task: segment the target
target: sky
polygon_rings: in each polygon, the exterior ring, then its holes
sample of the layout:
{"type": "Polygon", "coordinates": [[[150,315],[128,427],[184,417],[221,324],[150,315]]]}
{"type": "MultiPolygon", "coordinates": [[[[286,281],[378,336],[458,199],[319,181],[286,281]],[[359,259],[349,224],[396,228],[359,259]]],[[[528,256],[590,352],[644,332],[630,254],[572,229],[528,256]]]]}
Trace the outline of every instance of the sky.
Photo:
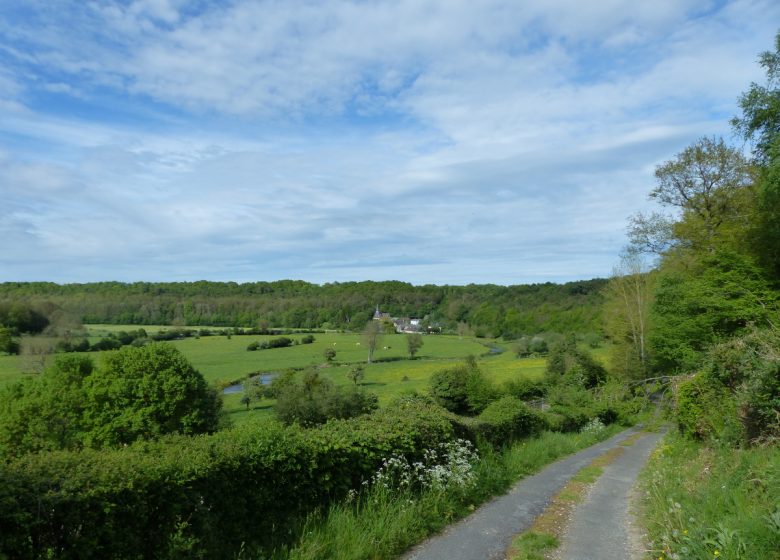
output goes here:
{"type": "Polygon", "coordinates": [[[774,0],[699,1],[529,0],[179,1],[0,0],[0,281],[253,281],[291,278],[320,283],[359,280],[400,280],[417,284],[519,283],[556,282],[609,276],[625,243],[626,217],[649,208],[654,168],[702,136],[719,135],[740,146],[727,121],[737,113],[737,98],[753,81],[763,82],[758,53],[771,49],[780,24],[780,4],[774,0]]]}

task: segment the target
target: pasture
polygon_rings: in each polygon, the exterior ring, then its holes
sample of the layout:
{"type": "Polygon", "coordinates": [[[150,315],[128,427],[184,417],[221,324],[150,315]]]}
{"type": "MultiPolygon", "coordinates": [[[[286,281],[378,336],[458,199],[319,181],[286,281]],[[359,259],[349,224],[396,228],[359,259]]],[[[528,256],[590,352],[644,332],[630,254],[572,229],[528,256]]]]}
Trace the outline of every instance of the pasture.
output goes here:
{"type": "MultiPolygon", "coordinates": [[[[358,364],[365,366],[365,376],[360,386],[377,394],[381,406],[402,394],[411,392],[426,393],[431,374],[456,363],[471,355],[476,356],[483,372],[498,385],[512,378],[542,376],[545,366],[545,358],[517,359],[504,342],[446,335],[424,335],[424,344],[413,361],[408,358],[405,334],[383,335],[375,352],[372,364],[367,364],[367,350],[361,334],[341,333],[314,333],[314,343],[248,352],[247,347],[252,342],[264,342],[280,335],[247,335],[192,337],[172,342],[204,376],[208,382],[220,388],[245,379],[252,374],[260,372],[280,372],[290,368],[316,367],[321,375],[337,385],[350,384],[347,373],[358,364]],[[327,363],[323,353],[329,347],[337,352],[333,363],[327,363]],[[502,353],[491,352],[491,348],[501,348],[502,353]]],[[[225,409],[234,422],[241,423],[270,415],[274,404],[270,399],[252,402],[248,411],[240,402],[242,393],[224,395],[225,409]]],[[[41,368],[43,357],[24,356],[0,356],[0,386],[25,376],[22,372],[41,368]]],[[[95,339],[120,330],[136,330],[139,326],[123,325],[87,325],[89,339],[95,339]]],[[[164,330],[162,326],[143,326],[148,333],[164,330]]],[[[91,354],[98,364],[104,351],[91,354]]],[[[300,342],[302,334],[284,335],[300,342]]]]}

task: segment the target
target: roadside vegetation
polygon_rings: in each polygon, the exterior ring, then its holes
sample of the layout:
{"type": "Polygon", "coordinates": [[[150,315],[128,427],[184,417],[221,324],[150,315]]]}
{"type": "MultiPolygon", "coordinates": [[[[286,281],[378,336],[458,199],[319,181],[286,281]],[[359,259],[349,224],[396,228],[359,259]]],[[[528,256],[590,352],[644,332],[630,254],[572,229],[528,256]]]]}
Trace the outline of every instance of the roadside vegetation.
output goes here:
{"type": "Polygon", "coordinates": [[[739,99],[741,113],[731,123],[753,149],[752,158],[718,138],[702,138],[656,169],[656,186],[649,195],[661,204],[661,212],[631,217],[629,231],[632,243],[605,292],[605,330],[612,341],[610,361],[613,373],[659,397],[663,393],[667,417],[675,428],[652,458],[643,478],[645,522],[649,531],[652,558],[676,560],[714,558],[745,559],[780,559],[780,456],[777,445],[780,433],[780,251],[780,32],[773,51],[761,54],[760,62],[768,76],[765,85],[753,84],[739,99]],[[642,255],[652,255],[655,261],[648,267],[642,255]]]}

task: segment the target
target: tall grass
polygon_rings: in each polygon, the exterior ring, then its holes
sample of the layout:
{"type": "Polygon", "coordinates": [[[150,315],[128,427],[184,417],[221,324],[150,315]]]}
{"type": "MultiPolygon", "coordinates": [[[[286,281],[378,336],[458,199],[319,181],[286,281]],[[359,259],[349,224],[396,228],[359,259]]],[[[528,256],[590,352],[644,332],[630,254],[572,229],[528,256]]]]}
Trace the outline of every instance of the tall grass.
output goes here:
{"type": "Polygon", "coordinates": [[[278,552],[275,558],[295,560],[332,559],[336,560],[383,559],[394,558],[413,545],[457,519],[464,517],[489,498],[504,492],[521,477],[537,471],[542,467],[562,456],[569,454],[612,436],[623,428],[614,426],[594,433],[582,434],[566,434],[547,432],[534,439],[517,443],[498,452],[482,450],[480,459],[475,466],[475,482],[467,487],[457,487],[446,489],[428,489],[421,492],[401,491],[375,486],[368,488],[351,500],[333,505],[325,512],[310,517],[303,530],[301,539],[291,549],[278,552]]]}
{"type": "Polygon", "coordinates": [[[656,450],[643,474],[643,485],[645,492],[645,516],[653,547],[653,558],[683,560],[692,559],[767,560],[780,559],[780,451],[777,447],[741,449],[708,447],[673,434],[656,450]]]}

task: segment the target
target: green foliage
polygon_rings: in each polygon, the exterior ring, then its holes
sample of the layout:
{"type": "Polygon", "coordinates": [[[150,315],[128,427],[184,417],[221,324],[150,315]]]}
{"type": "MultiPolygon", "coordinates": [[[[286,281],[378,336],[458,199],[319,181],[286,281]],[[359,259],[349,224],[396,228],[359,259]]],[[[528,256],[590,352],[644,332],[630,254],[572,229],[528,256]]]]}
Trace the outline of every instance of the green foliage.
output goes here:
{"type": "Polygon", "coordinates": [[[85,381],[93,372],[93,362],[88,356],[70,355],[58,355],[53,365],[40,375],[6,387],[0,397],[0,457],[11,457],[44,450],[75,449],[82,445],[85,432],[90,430],[89,420],[85,415],[86,392],[84,386],[85,381]]]}
{"type": "Polygon", "coordinates": [[[90,357],[76,354],[58,354],[52,366],[39,375],[8,386],[6,397],[0,400],[0,455],[13,456],[35,451],[78,448],[84,445],[95,447],[123,445],[139,439],[149,439],[172,433],[193,434],[216,430],[220,419],[221,400],[214,390],[208,387],[202,377],[174,347],[160,342],[138,348],[131,346],[107,355],[102,366],[95,369],[90,357]]]}
{"type": "Polygon", "coordinates": [[[746,140],[757,138],[755,149],[756,156],[760,162],[765,162],[771,146],[777,139],[780,129],[780,89],[778,85],[780,81],[780,31],[775,38],[775,51],[765,51],[760,55],[759,62],[766,72],[767,80],[766,86],[752,83],[748,91],[742,94],[739,100],[742,116],[732,119],[732,125],[746,140]]]}
{"type": "Polygon", "coordinates": [[[406,335],[407,348],[409,355],[410,359],[413,359],[424,343],[423,336],[419,333],[411,333],[406,335]]]}
{"type": "Polygon", "coordinates": [[[502,387],[502,391],[507,394],[522,400],[529,400],[538,399],[544,397],[548,388],[547,383],[542,379],[533,379],[525,377],[507,380],[502,387]]]}
{"type": "Polygon", "coordinates": [[[745,437],[749,441],[780,437],[780,359],[780,334],[774,330],[754,330],[743,336],[734,338],[712,348],[707,354],[701,377],[701,383],[705,383],[728,404],[719,411],[720,416],[737,417],[745,437]]]}
{"type": "Polygon", "coordinates": [[[738,443],[743,440],[743,433],[737,414],[736,403],[732,395],[721,385],[704,375],[699,374],[690,379],[678,383],[676,390],[676,405],[675,416],[680,432],[688,436],[698,439],[711,439],[733,444],[738,443]]]}
{"type": "Polygon", "coordinates": [[[49,319],[41,312],[29,304],[20,302],[18,298],[11,298],[10,301],[4,302],[0,301],[0,326],[4,326],[10,329],[14,334],[25,333],[34,334],[41,333],[49,324],[49,319]]]}
{"type": "Polygon", "coordinates": [[[323,355],[327,362],[331,362],[335,359],[336,355],[336,351],[331,347],[327,347],[323,352],[323,355]]]}
{"type": "Polygon", "coordinates": [[[430,394],[438,404],[448,410],[457,414],[472,414],[481,412],[486,406],[498,396],[498,392],[492,384],[479,369],[474,358],[470,356],[463,365],[455,366],[434,372],[430,380],[430,394]]]}
{"type": "Polygon", "coordinates": [[[20,350],[20,343],[14,337],[13,330],[9,328],[0,326],[0,353],[12,355],[18,354],[20,350]]]}
{"type": "Polygon", "coordinates": [[[277,418],[285,424],[298,424],[309,427],[323,423],[330,419],[344,419],[368,413],[376,409],[378,405],[377,397],[372,393],[360,390],[356,386],[352,388],[342,388],[334,385],[327,379],[322,377],[315,371],[309,370],[286,378],[281,388],[277,385],[275,389],[276,404],[275,411],[277,418]]]}
{"type": "Polygon", "coordinates": [[[752,248],[759,261],[768,272],[775,284],[780,283],[780,136],[777,136],[769,147],[766,165],[761,168],[758,185],[759,189],[757,214],[755,226],[752,230],[752,248]]]}
{"type": "Polygon", "coordinates": [[[691,269],[685,272],[671,271],[660,274],[653,312],[654,329],[651,338],[655,352],[656,366],[665,371],[688,371],[701,364],[704,352],[708,346],[744,332],[750,324],[767,325],[771,316],[776,313],[776,296],[770,289],[762,274],[749,257],[735,252],[723,251],[712,254],[707,254],[696,260],[691,269]]]}
{"type": "Polygon", "coordinates": [[[300,343],[303,344],[311,344],[315,342],[315,338],[313,334],[309,334],[304,336],[300,339],[300,343]]]}
{"type": "Polygon", "coordinates": [[[643,509],[652,544],[652,557],[691,559],[718,558],[741,560],[765,559],[774,560],[780,558],[777,545],[780,539],[780,447],[771,446],[765,448],[735,449],[722,446],[710,447],[670,433],[652,457],[641,481],[645,504],[643,509]]]}
{"type": "Polygon", "coordinates": [[[203,378],[176,348],[165,343],[153,343],[140,347],[128,346],[105,356],[103,364],[85,380],[87,398],[86,413],[91,428],[86,435],[86,443],[91,446],[109,446],[127,444],[139,439],[149,439],[172,433],[193,434],[215,431],[219,424],[221,401],[215,390],[209,387],[203,378]]]}
{"type": "Polygon", "coordinates": [[[569,338],[553,346],[549,354],[546,371],[546,378],[550,384],[563,383],[572,384],[586,388],[594,388],[606,380],[606,370],[588,352],[578,348],[573,337],[569,338]]]}
{"type": "Polygon", "coordinates": [[[474,426],[476,433],[495,445],[503,445],[516,439],[529,436],[538,432],[545,428],[546,424],[542,415],[528,407],[525,403],[512,396],[505,396],[489,404],[476,419],[474,426]]]}
{"type": "Polygon", "coordinates": [[[351,282],[316,285],[304,281],[285,281],[236,284],[232,282],[132,283],[109,282],[62,285],[51,283],[0,283],[0,309],[25,300],[36,306],[53,305],[87,323],[170,325],[178,318],[188,325],[224,326],[253,326],[261,323],[270,327],[316,329],[325,327],[359,332],[368,321],[377,302],[381,302],[382,309],[395,317],[416,317],[455,333],[459,323],[480,327],[483,332],[502,333],[505,322],[516,333],[563,331],[585,332],[598,330],[601,280],[581,281],[558,285],[550,283],[512,286],[481,285],[459,286],[415,286],[401,282],[351,282]],[[480,308],[484,302],[490,309],[480,308]]]}
{"type": "Polygon", "coordinates": [[[361,365],[357,365],[349,370],[347,374],[348,379],[356,386],[360,384],[365,376],[365,368],[361,365]]]}
{"type": "Polygon", "coordinates": [[[243,551],[268,550],[295,535],[305,514],[342,496],[371,477],[384,459],[394,454],[413,460],[421,457],[423,450],[452,439],[454,431],[443,409],[410,400],[359,419],[332,421],[317,429],[286,428],[272,423],[221,431],[212,435],[196,437],[172,436],[159,441],[140,443],[116,450],[47,453],[27,456],[0,466],[0,553],[13,558],[118,558],[159,557],[162,552],[179,546],[185,558],[190,547],[204,558],[233,558],[243,551]]]}

